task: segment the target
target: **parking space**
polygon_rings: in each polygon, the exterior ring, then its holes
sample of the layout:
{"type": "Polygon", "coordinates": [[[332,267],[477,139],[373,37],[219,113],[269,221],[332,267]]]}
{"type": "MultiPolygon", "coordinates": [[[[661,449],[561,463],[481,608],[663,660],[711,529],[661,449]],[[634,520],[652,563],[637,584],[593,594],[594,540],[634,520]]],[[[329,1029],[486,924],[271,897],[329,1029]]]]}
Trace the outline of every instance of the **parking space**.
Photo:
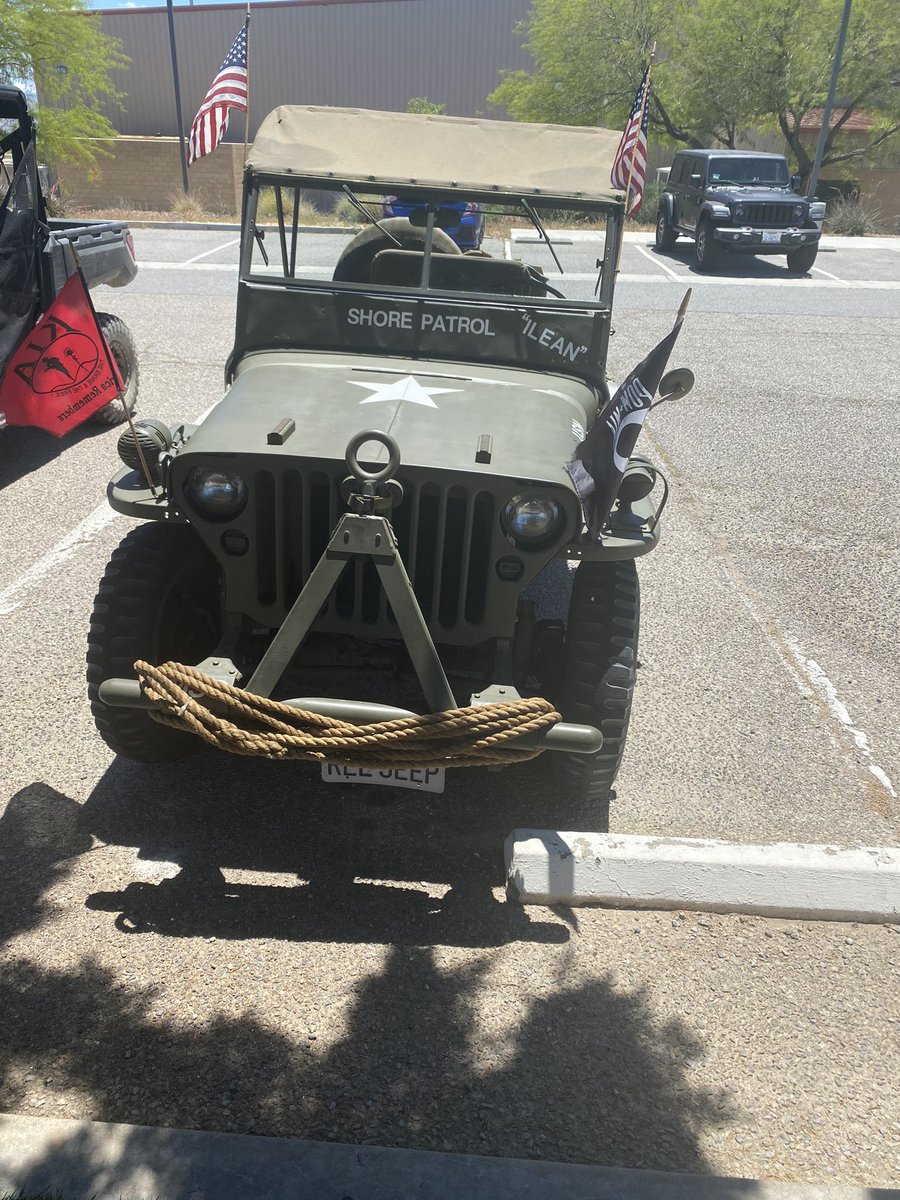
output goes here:
{"type": "MultiPolygon", "coordinates": [[[[0,496],[10,537],[0,570],[7,726],[0,808],[0,1106],[12,1111],[702,1172],[890,1186],[896,1180],[897,934],[889,929],[674,914],[519,909],[503,901],[500,843],[512,827],[567,823],[545,760],[501,772],[452,771],[443,797],[324,785],[313,768],[201,755],[177,767],[149,768],[112,758],[95,733],[83,691],[85,624],[106,562],[132,523],[109,513],[104,500],[119,431],[85,431],[62,444],[27,429],[0,436],[0,496]]],[[[896,842],[900,769],[900,658],[896,638],[900,335],[900,256],[888,242],[823,252],[823,275],[789,279],[781,261],[737,265],[719,278],[694,274],[688,249],[657,257],[650,234],[629,238],[623,249],[609,370],[621,378],[668,329],[686,285],[696,289],[671,365],[690,365],[698,379],[691,395],[653,413],[641,441],[673,485],[660,548],[640,564],[643,599],[641,663],[631,736],[613,810],[613,829],[653,835],[888,844],[896,842]]],[[[237,248],[229,231],[136,230],[140,275],[129,289],[98,291],[95,302],[127,318],[140,348],[142,413],[176,425],[219,400],[234,327],[237,248]]],[[[577,240],[559,249],[571,295],[591,295],[598,244],[577,240]]],[[[324,278],[347,241],[346,235],[306,235],[297,259],[324,278]]],[[[543,246],[513,242],[511,252],[558,274],[543,246]]]]}

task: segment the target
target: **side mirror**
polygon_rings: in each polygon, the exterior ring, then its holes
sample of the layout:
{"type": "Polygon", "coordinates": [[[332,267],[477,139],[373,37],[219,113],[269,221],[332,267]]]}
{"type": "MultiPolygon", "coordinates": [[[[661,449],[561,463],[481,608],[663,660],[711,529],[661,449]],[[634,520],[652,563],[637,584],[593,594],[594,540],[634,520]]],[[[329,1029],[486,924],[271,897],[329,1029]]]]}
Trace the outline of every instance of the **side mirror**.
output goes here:
{"type": "Polygon", "coordinates": [[[691,173],[690,180],[693,186],[697,187],[701,187],[703,182],[703,176],[698,173],[691,173]]]}
{"type": "Polygon", "coordinates": [[[661,379],[658,390],[659,394],[659,399],[656,404],[671,400],[676,400],[684,397],[692,390],[695,380],[694,374],[689,368],[683,367],[670,370],[661,379]]]}
{"type": "Polygon", "coordinates": [[[802,180],[801,175],[795,174],[791,176],[790,184],[791,182],[791,189],[796,192],[799,192],[802,180]]]}

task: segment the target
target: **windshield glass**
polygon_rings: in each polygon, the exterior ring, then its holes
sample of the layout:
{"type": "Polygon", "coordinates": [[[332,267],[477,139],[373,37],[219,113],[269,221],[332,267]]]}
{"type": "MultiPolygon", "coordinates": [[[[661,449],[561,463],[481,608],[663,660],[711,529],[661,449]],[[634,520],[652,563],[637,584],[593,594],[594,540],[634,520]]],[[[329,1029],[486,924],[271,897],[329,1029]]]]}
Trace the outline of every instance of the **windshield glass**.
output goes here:
{"type": "Polygon", "coordinates": [[[570,300],[609,305],[614,268],[608,212],[594,207],[561,210],[539,206],[530,198],[502,205],[461,199],[448,201],[391,194],[356,194],[348,187],[328,194],[262,179],[250,191],[245,219],[243,276],[273,280],[331,282],[355,287],[532,299],[570,300]],[[319,237],[308,237],[314,225],[326,226],[319,237]]]}
{"type": "Polygon", "coordinates": [[[788,185],[788,170],[786,161],[781,158],[743,156],[715,158],[710,160],[708,182],[710,186],[721,186],[726,184],[741,185],[762,185],[784,187],[788,185]]]}

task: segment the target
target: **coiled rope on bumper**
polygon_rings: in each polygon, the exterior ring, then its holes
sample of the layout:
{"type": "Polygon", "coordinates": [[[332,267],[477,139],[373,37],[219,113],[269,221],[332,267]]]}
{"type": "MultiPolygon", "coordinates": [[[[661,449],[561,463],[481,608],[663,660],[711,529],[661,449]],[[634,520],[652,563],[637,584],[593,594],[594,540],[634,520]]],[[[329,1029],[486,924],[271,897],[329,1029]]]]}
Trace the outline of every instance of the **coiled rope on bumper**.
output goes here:
{"type": "Polygon", "coordinates": [[[150,716],[162,724],[197,735],[209,744],[232,753],[278,760],[297,759],[371,768],[484,766],[522,762],[542,754],[542,748],[514,744],[522,735],[548,728],[562,719],[549,701],[539,698],[468,707],[433,714],[417,715],[361,726],[296,708],[250,693],[184,665],[170,662],[155,667],[139,659],[134,665],[145,697],[151,701],[150,716]]]}

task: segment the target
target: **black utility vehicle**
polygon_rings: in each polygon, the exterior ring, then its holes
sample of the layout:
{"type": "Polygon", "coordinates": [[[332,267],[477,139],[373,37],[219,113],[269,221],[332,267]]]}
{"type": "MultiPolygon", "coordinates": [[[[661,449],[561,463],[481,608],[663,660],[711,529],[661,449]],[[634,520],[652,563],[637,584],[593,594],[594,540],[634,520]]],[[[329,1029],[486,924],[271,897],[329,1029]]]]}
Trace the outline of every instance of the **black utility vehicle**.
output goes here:
{"type": "MultiPolygon", "coordinates": [[[[0,85],[0,378],[8,359],[79,266],[89,289],[102,285],[118,288],[130,284],[137,272],[132,234],[125,222],[80,222],[48,217],[36,155],[36,130],[23,91],[10,85],[0,85]]],[[[89,419],[95,425],[112,426],[123,422],[137,404],[138,368],[133,336],[124,321],[114,314],[98,312],[97,319],[125,385],[123,396],[96,410],[89,419]]],[[[6,424],[0,395],[0,430],[6,424]]]]}
{"type": "Polygon", "coordinates": [[[715,270],[723,252],[758,254],[786,254],[789,270],[806,273],[815,262],[825,211],[824,203],[812,201],[798,194],[799,176],[789,176],[787,161],[782,155],[751,152],[707,149],[681,151],[675,155],[665,191],[660,198],[656,223],[656,247],[662,251],[672,250],[679,236],[694,237],[696,266],[702,271],[715,270]]]}

